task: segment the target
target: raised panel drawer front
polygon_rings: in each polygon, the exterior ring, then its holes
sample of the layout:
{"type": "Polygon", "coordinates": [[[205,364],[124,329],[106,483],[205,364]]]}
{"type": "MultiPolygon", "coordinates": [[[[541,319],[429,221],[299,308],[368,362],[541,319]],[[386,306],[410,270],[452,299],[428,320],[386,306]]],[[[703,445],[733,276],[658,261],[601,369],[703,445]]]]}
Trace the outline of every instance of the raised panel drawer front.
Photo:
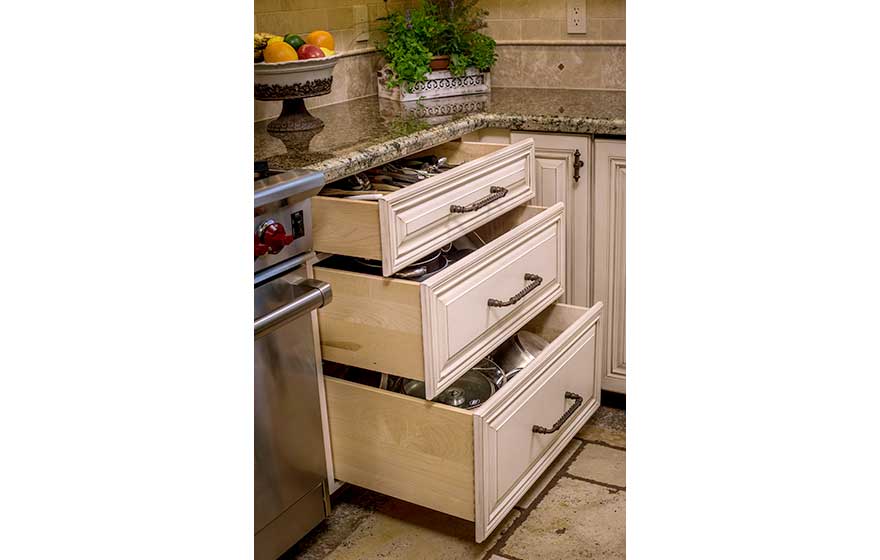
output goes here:
{"type": "Polygon", "coordinates": [[[602,309],[601,302],[589,309],[555,303],[524,327],[551,342],[539,356],[481,406],[470,411],[325,376],[332,456],[335,478],[474,522],[476,542],[484,541],[599,406],[600,379],[596,374],[596,328],[602,309]],[[534,425],[552,430],[556,423],[559,428],[551,433],[537,433],[534,425]]]}
{"type": "Polygon", "coordinates": [[[433,387],[428,399],[440,393],[468,369],[487,355],[528,321],[564,293],[565,256],[564,235],[564,205],[558,204],[549,208],[490,243],[461,262],[461,271],[451,269],[445,274],[438,274],[421,284],[426,387],[433,387]],[[522,291],[530,289],[538,281],[527,278],[540,278],[540,284],[515,303],[501,307],[489,306],[488,300],[509,301],[522,291]]]}
{"type": "Polygon", "coordinates": [[[375,202],[317,196],[313,201],[314,246],[317,251],[382,260],[383,275],[388,276],[454,240],[533,198],[535,194],[535,160],[533,140],[527,139],[512,145],[501,145],[461,142],[451,142],[414,155],[436,154],[446,156],[450,164],[459,164],[451,169],[386,195],[375,202]]]}
{"type": "Polygon", "coordinates": [[[331,283],[334,291],[333,301],[318,311],[323,358],[331,361],[424,381],[427,398],[432,399],[529,321],[553,303],[564,291],[564,205],[558,204],[548,208],[522,206],[477,229],[477,236],[488,243],[421,283],[335,269],[328,264],[315,266],[315,278],[331,283]]]}

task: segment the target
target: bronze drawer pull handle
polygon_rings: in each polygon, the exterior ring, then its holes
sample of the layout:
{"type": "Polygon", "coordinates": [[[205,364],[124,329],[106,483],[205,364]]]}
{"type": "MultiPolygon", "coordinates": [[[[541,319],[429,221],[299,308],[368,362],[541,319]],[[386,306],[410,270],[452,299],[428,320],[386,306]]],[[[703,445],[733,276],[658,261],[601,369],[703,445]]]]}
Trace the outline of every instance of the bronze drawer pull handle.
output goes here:
{"type": "Polygon", "coordinates": [[[512,305],[518,302],[530,292],[537,288],[543,282],[543,278],[535,274],[527,273],[523,276],[525,280],[531,283],[519,292],[507,300],[503,301],[492,298],[488,299],[488,307],[504,307],[512,305]]]}
{"type": "Polygon", "coordinates": [[[454,205],[450,205],[450,213],[465,213],[475,211],[489,204],[506,196],[510,192],[506,188],[495,186],[490,187],[491,194],[466,206],[454,205]]]}
{"type": "Polygon", "coordinates": [[[565,411],[565,413],[553,424],[552,428],[547,428],[533,424],[532,430],[534,433],[545,434],[550,434],[559,430],[562,426],[583,403],[583,397],[575,393],[566,391],[565,396],[566,399],[574,399],[575,401],[573,405],[565,411]]]}

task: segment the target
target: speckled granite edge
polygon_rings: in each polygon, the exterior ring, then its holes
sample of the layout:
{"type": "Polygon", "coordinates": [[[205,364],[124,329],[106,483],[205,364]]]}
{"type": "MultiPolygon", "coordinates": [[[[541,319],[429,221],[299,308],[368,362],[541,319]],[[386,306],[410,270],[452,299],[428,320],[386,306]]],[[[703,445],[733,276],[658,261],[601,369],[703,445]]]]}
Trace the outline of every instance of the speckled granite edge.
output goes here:
{"type": "Polygon", "coordinates": [[[465,134],[485,128],[509,128],[513,130],[590,134],[625,135],[625,120],[558,116],[541,116],[495,113],[479,113],[410,134],[307,166],[305,168],[323,172],[327,183],[458,138],[465,134]]]}

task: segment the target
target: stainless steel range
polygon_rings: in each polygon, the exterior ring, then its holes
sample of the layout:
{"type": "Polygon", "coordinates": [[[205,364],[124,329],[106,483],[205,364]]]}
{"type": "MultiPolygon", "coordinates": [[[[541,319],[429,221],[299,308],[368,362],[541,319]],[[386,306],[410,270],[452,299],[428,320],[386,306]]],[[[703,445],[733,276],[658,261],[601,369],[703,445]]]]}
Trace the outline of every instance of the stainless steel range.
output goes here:
{"type": "Polygon", "coordinates": [[[322,520],[329,512],[322,416],[320,405],[314,311],[329,302],[332,296],[329,284],[309,278],[305,264],[312,257],[311,216],[311,198],[324,184],[324,174],[301,170],[275,172],[255,162],[254,214],[255,218],[254,250],[254,354],[254,557],[258,560],[274,560],[322,520]]]}

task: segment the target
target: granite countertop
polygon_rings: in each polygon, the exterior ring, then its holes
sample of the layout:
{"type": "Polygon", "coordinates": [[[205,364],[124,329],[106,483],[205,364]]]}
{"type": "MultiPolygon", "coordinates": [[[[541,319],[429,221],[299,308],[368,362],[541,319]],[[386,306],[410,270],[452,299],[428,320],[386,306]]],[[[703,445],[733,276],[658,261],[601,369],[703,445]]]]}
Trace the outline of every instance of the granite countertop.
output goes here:
{"type": "Polygon", "coordinates": [[[310,133],[279,134],[266,132],[267,120],[255,124],[254,160],[268,160],[271,167],[281,169],[306,168],[324,172],[328,182],[460,137],[466,133],[485,128],[507,128],[516,130],[592,134],[625,135],[625,92],[617,91],[505,88],[493,88],[490,94],[431,100],[416,104],[401,104],[373,96],[315,109],[310,112],[324,121],[324,128],[310,133]]]}

